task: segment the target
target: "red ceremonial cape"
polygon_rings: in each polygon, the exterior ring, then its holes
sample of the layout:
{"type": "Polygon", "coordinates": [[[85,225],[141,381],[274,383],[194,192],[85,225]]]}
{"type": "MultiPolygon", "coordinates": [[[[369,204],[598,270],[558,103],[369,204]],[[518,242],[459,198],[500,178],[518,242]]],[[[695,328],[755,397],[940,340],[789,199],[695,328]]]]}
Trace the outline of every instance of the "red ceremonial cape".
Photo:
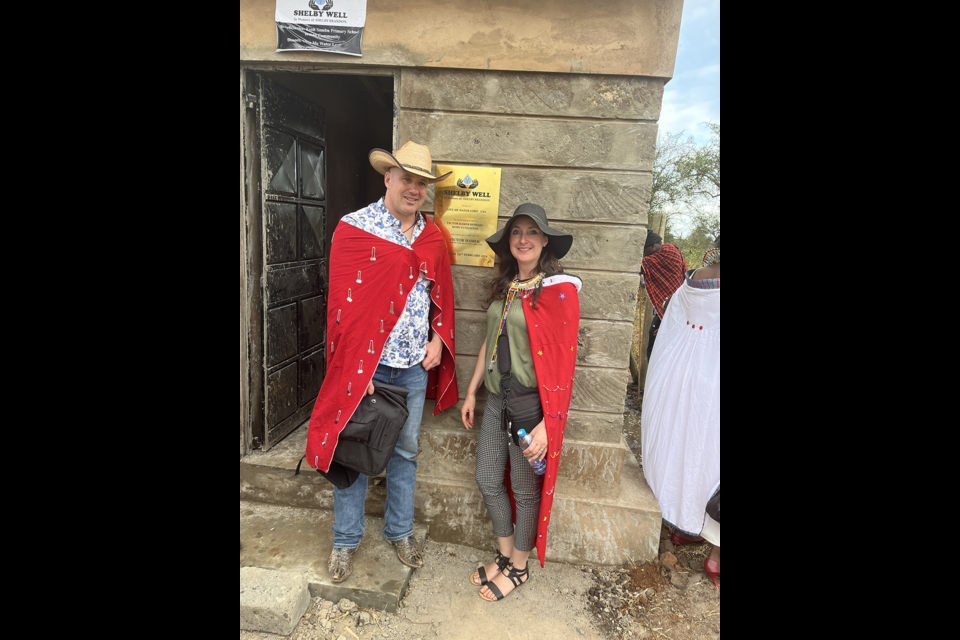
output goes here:
{"type": "MultiPolygon", "coordinates": [[[[524,307],[526,321],[545,420],[548,440],[547,466],[543,489],[537,536],[537,549],[542,569],[545,565],[548,527],[550,523],[565,434],[571,404],[577,358],[580,317],[579,292],[583,285],[577,277],[560,275],[546,279],[536,309],[531,305],[524,307]]],[[[508,467],[507,474],[507,485],[510,489],[510,471],[508,467]]]]}
{"type": "Polygon", "coordinates": [[[407,299],[421,272],[433,283],[431,294],[431,327],[443,340],[442,364],[430,373],[426,398],[437,398],[435,415],[459,402],[455,362],[455,320],[452,278],[447,246],[438,227],[426,217],[427,226],[413,245],[413,251],[343,222],[337,228],[332,245],[328,302],[327,371],[311,420],[308,434],[306,458],[311,467],[328,473],[343,429],[352,417],[377,369],[387,341],[406,307],[407,299]]]}

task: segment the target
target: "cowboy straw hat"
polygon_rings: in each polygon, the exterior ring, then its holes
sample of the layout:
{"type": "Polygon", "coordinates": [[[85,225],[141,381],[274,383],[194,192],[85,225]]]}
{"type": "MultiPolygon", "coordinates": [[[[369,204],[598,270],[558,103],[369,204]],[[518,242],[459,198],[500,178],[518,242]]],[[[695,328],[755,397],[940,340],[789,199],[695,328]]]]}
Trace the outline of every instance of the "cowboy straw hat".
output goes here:
{"type": "MultiPolygon", "coordinates": [[[[551,252],[559,260],[564,258],[570,252],[574,239],[572,235],[563,233],[550,227],[545,210],[538,205],[527,203],[520,206],[513,214],[513,218],[524,216],[531,218],[545,234],[551,238],[545,250],[551,252]]],[[[488,244],[502,259],[510,255],[510,239],[506,235],[506,231],[510,224],[486,240],[488,244]]]]}
{"type": "Polygon", "coordinates": [[[384,175],[390,168],[397,167],[419,176],[427,178],[430,183],[434,183],[444,180],[454,172],[450,172],[443,176],[437,177],[432,174],[433,163],[430,149],[426,146],[420,145],[413,142],[409,142],[395,155],[383,149],[373,149],[369,155],[370,162],[374,169],[384,175]]]}

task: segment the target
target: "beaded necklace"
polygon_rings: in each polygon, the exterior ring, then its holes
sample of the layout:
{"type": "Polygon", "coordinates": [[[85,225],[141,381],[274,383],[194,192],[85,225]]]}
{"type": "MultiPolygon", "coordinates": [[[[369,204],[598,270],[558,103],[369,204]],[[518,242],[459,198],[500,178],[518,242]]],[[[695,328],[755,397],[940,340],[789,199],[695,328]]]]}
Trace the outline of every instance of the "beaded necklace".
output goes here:
{"type": "Polygon", "coordinates": [[[531,280],[521,283],[519,276],[511,283],[510,291],[507,297],[504,308],[492,358],[488,368],[488,372],[492,372],[497,363],[498,359],[499,338],[503,333],[505,329],[509,312],[518,292],[526,291],[537,288],[545,278],[546,274],[541,272],[540,274],[531,280]]]}

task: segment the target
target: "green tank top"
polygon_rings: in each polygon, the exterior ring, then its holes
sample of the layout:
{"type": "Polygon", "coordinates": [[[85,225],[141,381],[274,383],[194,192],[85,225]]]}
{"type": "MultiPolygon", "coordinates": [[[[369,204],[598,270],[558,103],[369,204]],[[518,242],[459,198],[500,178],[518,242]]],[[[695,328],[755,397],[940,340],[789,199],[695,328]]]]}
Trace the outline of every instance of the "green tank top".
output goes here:
{"type": "MultiPolygon", "coordinates": [[[[514,301],[507,319],[506,332],[510,341],[512,364],[511,373],[521,385],[532,388],[537,388],[536,373],[530,346],[530,341],[525,316],[525,309],[533,300],[519,298],[514,301]]],[[[505,300],[494,302],[488,310],[487,347],[485,365],[485,384],[489,392],[496,395],[501,395],[501,375],[496,365],[493,372],[489,372],[489,366],[497,340],[505,300]]]]}

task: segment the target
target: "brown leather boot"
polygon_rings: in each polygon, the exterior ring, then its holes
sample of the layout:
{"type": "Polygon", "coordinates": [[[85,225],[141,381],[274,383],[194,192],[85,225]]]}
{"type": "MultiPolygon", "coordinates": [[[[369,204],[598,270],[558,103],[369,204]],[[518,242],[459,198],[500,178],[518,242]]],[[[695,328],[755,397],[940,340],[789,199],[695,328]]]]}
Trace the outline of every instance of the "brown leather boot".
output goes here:
{"type": "Polygon", "coordinates": [[[404,540],[396,542],[387,541],[392,545],[396,547],[398,557],[403,564],[411,568],[418,569],[424,566],[423,558],[416,542],[413,536],[404,540]]]}
{"type": "Polygon", "coordinates": [[[332,580],[336,584],[341,583],[348,579],[353,573],[353,557],[356,551],[355,549],[334,549],[330,557],[328,567],[332,580]]]}

